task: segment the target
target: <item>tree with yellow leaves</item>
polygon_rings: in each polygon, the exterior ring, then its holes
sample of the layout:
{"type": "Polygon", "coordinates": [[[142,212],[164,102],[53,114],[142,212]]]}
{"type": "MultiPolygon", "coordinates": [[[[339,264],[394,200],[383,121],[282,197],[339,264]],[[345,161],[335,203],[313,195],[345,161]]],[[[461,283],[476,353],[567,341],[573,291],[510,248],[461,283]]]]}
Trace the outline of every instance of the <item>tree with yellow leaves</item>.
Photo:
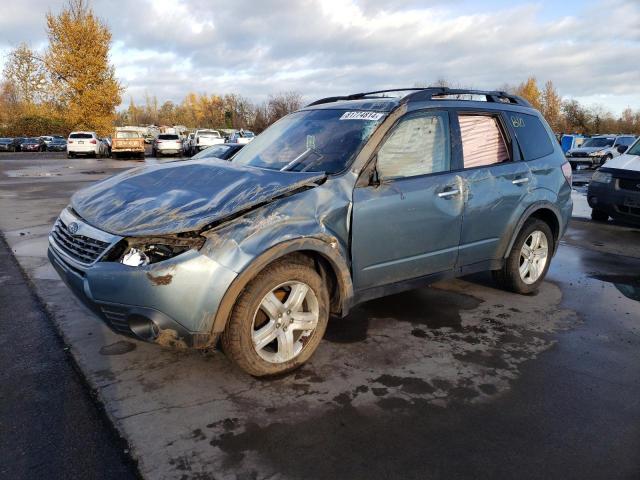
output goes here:
{"type": "Polygon", "coordinates": [[[64,115],[67,124],[72,128],[94,130],[101,134],[106,134],[112,130],[116,106],[120,104],[123,88],[116,79],[114,68],[109,62],[109,50],[111,42],[111,33],[107,25],[97,18],[84,0],[71,0],[59,14],[48,13],[46,18],[49,48],[44,58],[45,64],[51,75],[55,93],[64,115]]]}
{"type": "Polygon", "coordinates": [[[526,81],[522,83],[515,89],[515,93],[520,96],[527,100],[536,110],[542,111],[541,93],[538,87],[535,77],[529,77],[526,81]]]}

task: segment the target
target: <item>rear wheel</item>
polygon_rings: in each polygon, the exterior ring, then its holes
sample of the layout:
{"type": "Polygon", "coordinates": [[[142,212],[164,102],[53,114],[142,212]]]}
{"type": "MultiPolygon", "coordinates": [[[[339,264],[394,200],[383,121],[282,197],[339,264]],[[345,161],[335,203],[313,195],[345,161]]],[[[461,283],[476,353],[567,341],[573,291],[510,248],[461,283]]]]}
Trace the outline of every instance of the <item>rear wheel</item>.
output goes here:
{"type": "Polygon", "coordinates": [[[510,253],[502,269],[494,271],[494,277],[502,288],[518,293],[525,294],[531,293],[537,290],[544,279],[548,270],[552,254],[554,250],[554,242],[553,235],[549,226],[546,222],[536,218],[530,218],[525,223],[518,235],[510,253]]]}
{"type": "Polygon", "coordinates": [[[592,220],[600,222],[605,222],[608,220],[609,216],[607,213],[601,210],[597,209],[592,209],[591,216],[592,220]]]}
{"type": "Polygon", "coordinates": [[[222,336],[222,346],[228,357],[241,368],[253,376],[266,376],[279,374],[290,371],[304,364],[316,350],[327,327],[329,298],[326,286],[317,272],[309,266],[295,260],[281,260],[267,267],[250,282],[237,299],[227,326],[222,336]]]}

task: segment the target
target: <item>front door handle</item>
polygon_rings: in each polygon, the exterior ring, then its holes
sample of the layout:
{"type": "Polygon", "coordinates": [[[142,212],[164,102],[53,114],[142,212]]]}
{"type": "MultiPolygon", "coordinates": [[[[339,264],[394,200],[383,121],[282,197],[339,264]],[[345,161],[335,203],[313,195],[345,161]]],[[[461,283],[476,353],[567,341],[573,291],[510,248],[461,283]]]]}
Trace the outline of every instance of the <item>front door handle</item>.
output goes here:
{"type": "Polygon", "coordinates": [[[520,178],[512,180],[512,184],[519,185],[527,183],[530,181],[529,177],[524,177],[520,178]]]}
{"type": "Polygon", "coordinates": [[[461,194],[461,190],[458,188],[456,189],[448,190],[440,192],[436,195],[441,198],[447,198],[461,194]]]}

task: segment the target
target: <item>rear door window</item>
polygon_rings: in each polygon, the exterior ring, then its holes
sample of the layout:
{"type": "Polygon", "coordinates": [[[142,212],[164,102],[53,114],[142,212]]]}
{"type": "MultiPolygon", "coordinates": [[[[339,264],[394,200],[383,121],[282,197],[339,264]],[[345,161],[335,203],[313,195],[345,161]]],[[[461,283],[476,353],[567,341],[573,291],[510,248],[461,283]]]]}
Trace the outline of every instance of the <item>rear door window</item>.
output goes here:
{"type": "Polygon", "coordinates": [[[513,129],[514,134],[519,144],[525,160],[534,160],[551,154],[554,150],[549,134],[539,118],[532,115],[513,112],[505,112],[513,129]]]}
{"type": "Polygon", "coordinates": [[[462,143],[464,164],[464,168],[471,168],[491,165],[510,161],[510,158],[503,132],[496,117],[489,115],[460,115],[459,121],[462,143]]]}

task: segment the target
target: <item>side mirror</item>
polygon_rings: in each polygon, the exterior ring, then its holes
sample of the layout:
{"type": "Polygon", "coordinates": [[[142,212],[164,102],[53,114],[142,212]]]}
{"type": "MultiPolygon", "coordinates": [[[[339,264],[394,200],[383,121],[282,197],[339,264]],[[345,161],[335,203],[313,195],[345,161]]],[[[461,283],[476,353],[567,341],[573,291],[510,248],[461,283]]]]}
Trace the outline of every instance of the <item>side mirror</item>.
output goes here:
{"type": "Polygon", "coordinates": [[[623,154],[628,150],[628,146],[626,145],[620,145],[617,147],[617,151],[621,154],[623,154]]]}

